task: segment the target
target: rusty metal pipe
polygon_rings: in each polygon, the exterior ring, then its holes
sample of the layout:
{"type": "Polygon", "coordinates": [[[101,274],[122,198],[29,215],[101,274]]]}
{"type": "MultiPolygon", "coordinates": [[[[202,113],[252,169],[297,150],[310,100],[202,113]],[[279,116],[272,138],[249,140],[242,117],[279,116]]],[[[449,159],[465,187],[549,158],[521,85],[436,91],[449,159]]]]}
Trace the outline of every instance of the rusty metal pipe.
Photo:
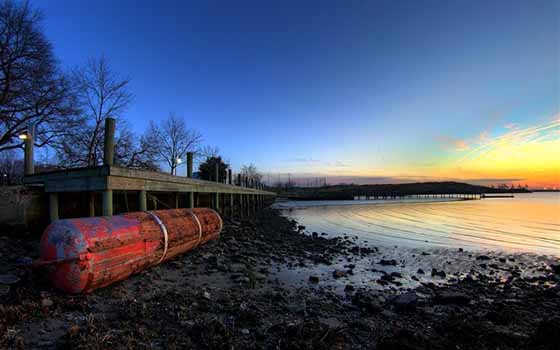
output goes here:
{"type": "Polygon", "coordinates": [[[58,289],[70,293],[86,293],[124,279],[132,275],[199,246],[199,245],[218,238],[222,228],[222,219],[216,211],[208,208],[199,208],[195,209],[178,209],[137,212],[107,217],[93,217],[58,220],[47,227],[41,239],[41,261],[47,262],[56,261],[56,264],[46,264],[51,281],[58,289]]]}

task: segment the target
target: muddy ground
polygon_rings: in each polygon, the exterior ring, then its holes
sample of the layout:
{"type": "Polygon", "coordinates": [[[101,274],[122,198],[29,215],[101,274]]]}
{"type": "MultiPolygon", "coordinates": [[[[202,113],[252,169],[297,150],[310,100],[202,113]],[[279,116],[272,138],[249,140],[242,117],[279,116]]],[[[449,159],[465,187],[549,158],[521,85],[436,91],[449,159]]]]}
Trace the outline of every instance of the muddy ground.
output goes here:
{"type": "Polygon", "coordinates": [[[560,349],[560,260],[551,257],[458,251],[414,251],[396,248],[365,246],[355,237],[327,238],[320,233],[309,233],[274,210],[264,210],[255,221],[228,221],[220,239],[122,282],[86,295],[69,296],[56,291],[49,284],[44,271],[21,267],[37,257],[38,238],[0,237],[0,348],[30,349],[173,349],[178,348],[213,349],[560,349]]]}

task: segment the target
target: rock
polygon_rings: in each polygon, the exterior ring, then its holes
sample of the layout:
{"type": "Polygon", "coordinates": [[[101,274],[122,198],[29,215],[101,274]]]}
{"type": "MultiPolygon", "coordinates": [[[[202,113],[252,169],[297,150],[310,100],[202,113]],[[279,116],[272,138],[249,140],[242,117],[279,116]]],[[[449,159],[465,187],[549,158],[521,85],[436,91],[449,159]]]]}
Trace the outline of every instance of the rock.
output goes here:
{"type": "Polygon", "coordinates": [[[345,287],[344,291],[347,292],[351,292],[355,290],[354,286],[349,284],[348,283],[345,287]]]}
{"type": "Polygon", "coordinates": [[[9,293],[10,289],[10,286],[6,285],[0,285],[0,296],[3,296],[9,293]]]}
{"type": "Polygon", "coordinates": [[[560,264],[556,265],[551,265],[550,267],[555,274],[560,275],[560,264]]]}
{"type": "Polygon", "coordinates": [[[41,302],[41,306],[44,308],[47,308],[53,305],[53,301],[49,298],[43,298],[41,302]]]}
{"type": "Polygon", "coordinates": [[[486,255],[478,255],[476,258],[476,260],[481,260],[479,261],[486,260],[490,260],[490,257],[486,255]]]}
{"type": "Polygon", "coordinates": [[[431,253],[426,252],[422,252],[421,255],[426,256],[431,255],[431,253]]]}
{"type": "Polygon", "coordinates": [[[20,278],[18,277],[13,274],[1,274],[0,277],[0,284],[12,285],[20,281],[20,278]]]}
{"type": "Polygon", "coordinates": [[[387,275],[382,275],[380,278],[380,280],[390,282],[394,281],[394,277],[390,275],[386,274],[387,275]]]}
{"type": "Polygon", "coordinates": [[[377,296],[366,292],[357,292],[352,298],[352,304],[358,307],[364,311],[368,313],[379,313],[382,309],[381,305],[377,296]]]}
{"type": "Polygon", "coordinates": [[[314,283],[319,283],[320,279],[318,276],[312,275],[313,276],[309,276],[309,282],[314,283]]]}
{"type": "Polygon", "coordinates": [[[417,274],[425,274],[424,270],[420,268],[417,270],[417,274]]]}
{"type": "Polygon", "coordinates": [[[464,251],[463,248],[459,248],[458,250],[459,252],[463,252],[464,251]]]}
{"type": "Polygon", "coordinates": [[[506,259],[504,258],[499,258],[499,262],[504,263],[506,263],[506,259]]]}
{"type": "Polygon", "coordinates": [[[390,276],[391,275],[393,277],[397,278],[401,278],[403,277],[401,273],[399,272],[391,272],[390,276]]]}
{"type": "Polygon", "coordinates": [[[448,304],[467,305],[470,303],[471,299],[467,294],[459,292],[447,291],[443,291],[436,294],[435,302],[439,304],[448,304]]]}
{"type": "Polygon", "coordinates": [[[417,294],[413,292],[408,292],[397,296],[393,301],[393,303],[397,309],[402,310],[409,310],[415,307],[417,302],[419,298],[417,294]]]}
{"type": "Polygon", "coordinates": [[[446,275],[445,271],[442,270],[438,271],[437,269],[433,268],[431,274],[432,277],[436,277],[437,276],[445,279],[446,275]]]}
{"type": "Polygon", "coordinates": [[[245,328],[241,330],[241,333],[244,335],[249,335],[250,333],[251,332],[247,329],[245,328]]]}
{"type": "Polygon", "coordinates": [[[333,271],[333,277],[336,278],[340,278],[345,277],[347,276],[347,272],[345,271],[340,270],[337,270],[333,271]]]}
{"type": "Polygon", "coordinates": [[[395,259],[387,260],[381,259],[378,264],[385,266],[395,266],[397,265],[397,261],[395,259]]]}
{"type": "Polygon", "coordinates": [[[211,298],[211,296],[209,292],[205,291],[204,293],[203,291],[203,296],[205,299],[210,300],[211,298]]]}
{"type": "Polygon", "coordinates": [[[542,321],[538,324],[536,332],[532,335],[529,344],[528,349],[558,349],[558,336],[560,333],[560,317],[553,317],[555,318],[546,319],[542,321]]]}

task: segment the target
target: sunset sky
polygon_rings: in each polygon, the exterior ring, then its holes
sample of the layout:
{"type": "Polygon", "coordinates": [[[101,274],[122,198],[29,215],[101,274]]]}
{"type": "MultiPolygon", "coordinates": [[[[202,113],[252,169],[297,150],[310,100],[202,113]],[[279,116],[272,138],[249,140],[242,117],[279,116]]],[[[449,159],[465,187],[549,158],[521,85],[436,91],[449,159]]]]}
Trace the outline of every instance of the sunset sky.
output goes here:
{"type": "Polygon", "coordinates": [[[31,2],[44,11],[46,33],[64,67],[73,67],[104,53],[116,71],[132,79],[131,88],[137,99],[126,115],[138,134],[144,131],[150,119],[159,120],[173,112],[185,118],[191,127],[200,130],[207,144],[218,146],[235,169],[252,161],[265,173],[290,173],[294,176],[325,175],[333,181],[366,182],[424,181],[450,179],[489,184],[503,182],[560,188],[560,32],[560,2],[556,1],[221,1],[66,1],[31,2]]]}

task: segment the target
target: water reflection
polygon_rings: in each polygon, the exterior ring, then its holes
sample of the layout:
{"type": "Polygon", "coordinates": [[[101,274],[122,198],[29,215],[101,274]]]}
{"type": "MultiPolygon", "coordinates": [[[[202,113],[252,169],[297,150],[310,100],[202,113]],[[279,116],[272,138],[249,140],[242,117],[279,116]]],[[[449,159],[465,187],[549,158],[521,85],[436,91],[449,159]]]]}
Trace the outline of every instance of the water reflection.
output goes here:
{"type": "Polygon", "coordinates": [[[348,201],[335,203],[331,202],[304,202],[305,208],[301,208],[302,203],[282,203],[287,215],[295,219],[301,224],[306,226],[309,232],[325,232],[330,235],[357,235],[360,239],[373,243],[387,246],[426,247],[459,247],[483,250],[498,250],[530,252],[560,256],[560,193],[533,193],[531,194],[517,194],[515,198],[509,198],[443,202],[363,202],[359,203],[348,201]]]}

